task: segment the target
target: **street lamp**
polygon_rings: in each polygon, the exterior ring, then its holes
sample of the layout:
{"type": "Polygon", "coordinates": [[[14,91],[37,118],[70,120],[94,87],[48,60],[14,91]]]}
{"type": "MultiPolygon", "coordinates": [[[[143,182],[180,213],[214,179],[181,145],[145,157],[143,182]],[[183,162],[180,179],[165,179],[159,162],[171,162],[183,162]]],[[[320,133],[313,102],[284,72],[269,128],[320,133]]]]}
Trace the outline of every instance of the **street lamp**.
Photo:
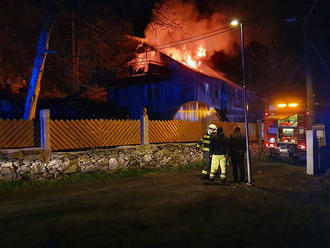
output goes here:
{"type": "Polygon", "coordinates": [[[242,56],[242,71],[243,91],[244,111],[245,126],[246,146],[247,166],[248,185],[252,185],[251,176],[250,158],[249,149],[249,136],[247,112],[248,108],[247,93],[247,85],[245,77],[245,66],[244,47],[244,29],[243,22],[240,21],[235,19],[231,23],[231,25],[235,26],[240,25],[241,36],[242,56]]]}

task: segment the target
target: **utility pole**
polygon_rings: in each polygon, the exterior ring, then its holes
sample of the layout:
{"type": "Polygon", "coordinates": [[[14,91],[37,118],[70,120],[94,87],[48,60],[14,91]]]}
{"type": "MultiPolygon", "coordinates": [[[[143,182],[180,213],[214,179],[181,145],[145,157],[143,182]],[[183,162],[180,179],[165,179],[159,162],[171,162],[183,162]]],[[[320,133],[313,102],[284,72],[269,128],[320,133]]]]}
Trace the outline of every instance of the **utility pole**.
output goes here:
{"type": "Polygon", "coordinates": [[[248,179],[247,184],[252,185],[251,172],[250,156],[249,145],[249,138],[248,119],[248,112],[247,114],[248,108],[248,102],[247,89],[247,85],[245,71],[245,65],[244,46],[244,27],[242,21],[240,24],[241,35],[242,55],[242,70],[243,90],[244,110],[245,128],[246,148],[247,171],[247,175],[248,179]]]}
{"type": "Polygon", "coordinates": [[[313,85],[313,80],[311,72],[311,67],[310,63],[311,55],[311,46],[310,42],[306,36],[305,38],[305,45],[304,50],[305,48],[304,55],[305,64],[306,82],[306,101],[308,116],[308,123],[307,128],[308,130],[312,130],[313,122],[314,124],[315,106],[314,94],[313,85]]]}
{"type": "Polygon", "coordinates": [[[311,42],[310,38],[308,34],[308,29],[307,25],[309,18],[314,10],[318,3],[318,0],[315,0],[313,4],[305,18],[302,24],[302,26],[304,34],[304,60],[305,64],[306,82],[306,101],[308,116],[308,124],[306,129],[311,130],[314,122],[315,108],[314,92],[313,87],[313,80],[311,72],[311,63],[310,65],[312,49],[311,42]]]}
{"type": "Polygon", "coordinates": [[[247,175],[248,179],[247,181],[247,185],[252,185],[251,167],[250,160],[249,139],[248,118],[248,101],[247,86],[245,70],[245,65],[244,44],[244,26],[243,22],[237,20],[233,20],[231,23],[232,26],[240,25],[241,37],[241,50],[242,48],[241,54],[242,72],[243,90],[243,94],[244,114],[245,129],[246,149],[247,170],[247,175]]]}

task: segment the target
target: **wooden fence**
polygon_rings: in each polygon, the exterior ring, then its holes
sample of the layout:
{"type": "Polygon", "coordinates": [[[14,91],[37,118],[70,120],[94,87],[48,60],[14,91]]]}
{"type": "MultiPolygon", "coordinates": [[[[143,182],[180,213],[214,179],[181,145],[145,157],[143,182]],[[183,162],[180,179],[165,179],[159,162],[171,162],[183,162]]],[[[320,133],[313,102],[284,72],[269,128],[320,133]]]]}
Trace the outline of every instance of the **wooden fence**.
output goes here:
{"type": "MultiPolygon", "coordinates": [[[[47,133],[46,138],[52,150],[65,150],[90,148],[141,144],[141,120],[105,120],[101,119],[89,120],[50,120],[48,114],[48,120],[49,124],[42,128],[42,133],[47,133]]],[[[206,131],[207,127],[207,122],[170,120],[168,121],[148,121],[146,133],[149,143],[193,142],[199,141],[206,131]]],[[[0,119],[0,148],[9,148],[30,147],[34,147],[34,130],[33,121],[13,120],[4,120],[0,119]]],[[[240,127],[243,135],[245,131],[244,123],[222,122],[212,122],[216,125],[223,128],[226,137],[233,133],[235,127],[240,127]]],[[[256,141],[260,137],[257,124],[249,123],[249,132],[251,141],[256,141]]]]}
{"type": "Polygon", "coordinates": [[[5,119],[7,120],[0,119],[0,148],[13,148],[30,147],[34,147],[34,122],[32,121],[27,121],[12,119],[14,120],[5,119]]]}
{"type": "MultiPolygon", "coordinates": [[[[192,142],[200,140],[205,133],[207,128],[206,122],[192,121],[186,121],[173,120],[169,121],[149,121],[149,143],[157,143],[180,142],[192,142]]],[[[234,131],[235,127],[240,127],[242,135],[245,135],[245,127],[244,123],[240,122],[212,122],[218,127],[222,127],[226,136],[229,137],[234,131]]],[[[253,123],[249,123],[249,137],[251,141],[255,141],[258,139],[257,124],[253,123]]]]}
{"type": "Polygon", "coordinates": [[[206,122],[183,121],[175,120],[168,121],[149,121],[149,143],[158,143],[181,142],[191,142],[200,140],[204,134],[206,130],[206,122]]]}
{"type": "MultiPolygon", "coordinates": [[[[234,131],[235,127],[240,127],[241,133],[241,134],[245,136],[245,123],[243,122],[214,122],[214,124],[218,127],[222,127],[226,136],[229,137],[234,131]]],[[[249,137],[250,141],[257,141],[258,137],[258,128],[256,123],[249,123],[249,137]]]]}
{"type": "Polygon", "coordinates": [[[97,120],[50,120],[49,135],[50,133],[50,142],[52,150],[57,150],[76,149],[96,147],[102,147],[124,145],[129,145],[140,144],[141,140],[140,121],[135,120],[107,120],[99,119],[97,120]]]}

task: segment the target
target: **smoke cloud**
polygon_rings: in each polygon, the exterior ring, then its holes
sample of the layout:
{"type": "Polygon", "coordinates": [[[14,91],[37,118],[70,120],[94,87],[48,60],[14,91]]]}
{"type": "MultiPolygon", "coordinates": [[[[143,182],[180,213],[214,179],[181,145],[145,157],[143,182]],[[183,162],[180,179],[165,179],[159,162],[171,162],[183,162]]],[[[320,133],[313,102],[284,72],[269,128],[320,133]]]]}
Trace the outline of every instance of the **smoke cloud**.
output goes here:
{"type": "Polygon", "coordinates": [[[152,22],[147,25],[145,32],[146,42],[151,45],[156,47],[171,56],[171,53],[181,51],[190,51],[195,54],[202,45],[206,50],[206,58],[208,59],[212,56],[214,52],[222,50],[228,54],[232,53],[234,41],[237,39],[238,31],[226,31],[230,26],[230,21],[222,13],[215,13],[206,15],[201,13],[193,2],[184,2],[181,0],[166,0],[154,5],[152,22]],[[210,36],[206,39],[203,39],[202,35],[210,36]],[[181,41],[183,42],[174,43],[177,41],[181,41]]]}

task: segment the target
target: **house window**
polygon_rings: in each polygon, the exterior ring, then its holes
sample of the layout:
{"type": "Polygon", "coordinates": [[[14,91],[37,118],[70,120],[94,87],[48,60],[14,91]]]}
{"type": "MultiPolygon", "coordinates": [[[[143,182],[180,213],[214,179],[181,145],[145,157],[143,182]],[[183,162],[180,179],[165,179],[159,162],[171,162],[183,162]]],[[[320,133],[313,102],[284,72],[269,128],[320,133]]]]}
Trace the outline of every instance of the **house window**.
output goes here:
{"type": "Polygon", "coordinates": [[[215,94],[216,99],[217,98],[220,98],[221,94],[220,89],[216,89],[215,94]]]}
{"type": "Polygon", "coordinates": [[[234,90],[233,95],[233,102],[236,104],[240,103],[239,102],[239,94],[238,89],[234,89],[233,92],[234,90]]]}
{"type": "Polygon", "coordinates": [[[232,101],[233,107],[240,108],[244,107],[242,105],[243,102],[242,99],[242,92],[238,89],[233,89],[232,92],[232,101]]]}
{"type": "Polygon", "coordinates": [[[152,89],[150,85],[148,85],[148,90],[147,91],[148,95],[148,99],[152,99],[153,95],[152,89]]]}
{"type": "Polygon", "coordinates": [[[114,89],[109,89],[108,94],[108,101],[111,103],[115,103],[115,98],[114,89]]]}
{"type": "Polygon", "coordinates": [[[126,100],[126,96],[124,90],[122,89],[118,91],[119,99],[120,97],[120,102],[124,102],[126,100]]]}
{"type": "Polygon", "coordinates": [[[209,97],[210,95],[210,88],[208,83],[206,83],[204,84],[205,90],[205,97],[209,97]]]}
{"type": "Polygon", "coordinates": [[[158,99],[159,97],[159,88],[160,87],[156,86],[154,88],[154,97],[158,99]]]}

